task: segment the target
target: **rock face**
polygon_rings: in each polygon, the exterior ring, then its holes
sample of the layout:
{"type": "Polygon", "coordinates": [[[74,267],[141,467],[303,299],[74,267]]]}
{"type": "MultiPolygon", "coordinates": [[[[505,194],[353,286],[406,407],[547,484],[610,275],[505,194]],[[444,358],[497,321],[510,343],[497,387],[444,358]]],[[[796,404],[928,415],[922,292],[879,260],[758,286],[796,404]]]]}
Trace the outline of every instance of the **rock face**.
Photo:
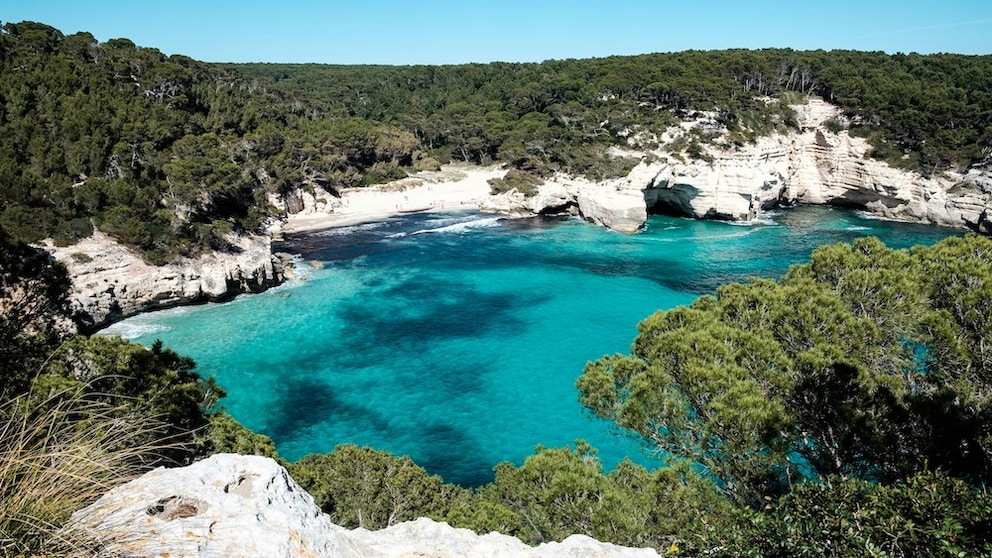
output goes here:
{"type": "Polygon", "coordinates": [[[595,184],[583,179],[558,176],[538,186],[538,193],[531,197],[527,197],[515,190],[487,198],[481,204],[481,210],[506,214],[523,215],[578,214],[587,221],[622,232],[634,233],[643,226],[647,218],[647,208],[643,192],[630,177],[595,184]]]}
{"type": "Polygon", "coordinates": [[[228,239],[233,247],[230,253],[213,252],[196,259],[181,259],[178,263],[161,266],[152,266],[145,263],[139,255],[96,230],[92,236],[70,247],[44,246],[52,255],[66,266],[73,280],[71,299],[77,319],[87,331],[144,311],[198,302],[222,300],[243,292],[258,292],[283,282],[283,260],[272,256],[269,236],[232,237],[228,239]]]}
{"type": "Polygon", "coordinates": [[[396,525],[381,531],[349,530],[331,523],[328,516],[320,512],[310,495],[303,491],[276,462],[264,457],[221,454],[184,468],[156,470],[113,490],[92,505],[74,514],[69,527],[95,538],[101,546],[101,555],[143,557],[192,556],[385,558],[402,556],[459,557],[555,557],[566,556],[636,558],[658,557],[654,550],[623,548],[576,534],[559,543],[549,543],[531,548],[513,537],[492,533],[483,536],[426,519],[396,525]]]}
{"type": "Polygon", "coordinates": [[[991,205],[987,187],[988,173],[973,171],[963,175],[952,173],[931,177],[891,167],[867,156],[871,148],[865,140],[850,136],[846,130],[831,132],[826,125],[827,121],[840,119],[839,110],[819,99],[811,99],[808,104],[795,107],[801,131],[761,138],[754,144],[735,150],[710,150],[708,161],[642,163],[636,171],[641,177],[648,205],[660,204],[697,218],[750,219],[759,211],[781,203],[831,204],[859,208],[886,218],[985,230],[985,213],[991,205]]]}
{"type": "MultiPolygon", "coordinates": [[[[749,220],[764,208],[801,203],[838,205],[862,209],[885,218],[933,224],[992,232],[992,171],[974,168],[963,174],[950,172],[931,177],[891,167],[866,155],[872,150],[865,140],[850,136],[846,130],[831,131],[826,123],[843,119],[838,109],[817,98],[795,108],[800,126],[799,131],[758,138],[755,143],[732,149],[708,147],[704,158],[686,161],[684,157],[661,148],[653,151],[625,152],[625,156],[640,155],[643,160],[625,178],[597,184],[557,177],[541,187],[539,195],[527,199],[513,191],[487,201],[487,210],[539,214],[574,205],[587,220],[623,231],[638,230],[651,210],[662,210],[702,219],[749,220]]],[[[696,124],[684,123],[683,130],[692,128],[696,124]]]]}

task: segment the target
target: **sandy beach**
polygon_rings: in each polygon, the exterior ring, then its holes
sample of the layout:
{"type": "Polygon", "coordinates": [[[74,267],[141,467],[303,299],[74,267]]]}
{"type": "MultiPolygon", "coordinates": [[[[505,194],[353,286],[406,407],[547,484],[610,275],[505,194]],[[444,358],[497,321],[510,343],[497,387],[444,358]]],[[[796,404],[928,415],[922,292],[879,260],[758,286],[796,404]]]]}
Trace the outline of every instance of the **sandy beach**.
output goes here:
{"type": "Polygon", "coordinates": [[[462,164],[444,165],[440,171],[422,172],[388,184],[343,190],[341,198],[328,197],[314,200],[302,212],[290,215],[281,225],[281,233],[292,235],[375,221],[406,213],[432,211],[452,211],[478,208],[481,200],[488,196],[490,191],[489,179],[503,176],[506,172],[496,167],[484,167],[462,164]]]}

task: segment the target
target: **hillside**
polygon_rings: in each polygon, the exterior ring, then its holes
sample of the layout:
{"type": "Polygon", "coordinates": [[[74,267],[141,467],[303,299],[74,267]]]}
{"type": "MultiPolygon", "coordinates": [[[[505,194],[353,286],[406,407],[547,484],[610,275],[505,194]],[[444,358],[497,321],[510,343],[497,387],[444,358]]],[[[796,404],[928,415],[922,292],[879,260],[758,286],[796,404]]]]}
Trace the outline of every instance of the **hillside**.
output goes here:
{"type": "Polygon", "coordinates": [[[839,107],[844,119],[830,123],[870,142],[869,156],[929,176],[985,163],[992,140],[992,57],[777,50],[691,52],[523,64],[435,66],[210,65],[117,39],[101,43],[85,32],[67,36],[43,23],[5,23],[0,39],[0,225],[15,239],[32,242],[48,237],[63,245],[88,236],[94,227],[141,251],[149,263],[160,264],[207,250],[231,250],[228,234],[252,234],[281,213],[268,203],[273,198],[290,202],[304,191],[335,194],[343,188],[388,181],[453,160],[504,163],[540,180],[558,173],[595,180],[623,177],[637,162],[621,152],[662,150],[688,160],[707,158],[707,148],[742,149],[772,132],[794,130],[800,125],[791,106],[814,94],[839,107]],[[707,121],[678,135],[684,121],[707,121]]]}

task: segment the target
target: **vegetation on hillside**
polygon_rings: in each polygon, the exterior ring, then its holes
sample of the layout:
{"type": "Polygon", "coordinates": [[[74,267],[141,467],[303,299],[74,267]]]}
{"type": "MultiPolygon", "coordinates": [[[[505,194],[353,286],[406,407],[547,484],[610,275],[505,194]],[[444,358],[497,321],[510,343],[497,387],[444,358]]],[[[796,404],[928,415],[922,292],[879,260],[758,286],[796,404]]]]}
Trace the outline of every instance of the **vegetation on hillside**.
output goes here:
{"type": "MultiPolygon", "coordinates": [[[[849,51],[795,51],[788,49],[752,50],[699,51],[520,64],[503,63],[407,67],[264,64],[226,65],[222,67],[272,83],[272,87],[296,99],[306,111],[331,118],[362,118],[388,123],[414,133],[423,147],[445,161],[449,156],[482,163],[497,160],[527,171],[586,174],[604,165],[603,148],[612,145],[657,146],[663,132],[682,119],[706,117],[713,126],[727,131],[725,146],[740,145],[760,135],[797,126],[789,105],[815,94],[840,107],[853,124],[852,133],[870,137],[876,148],[875,157],[928,174],[985,160],[992,138],[992,56],[895,54],[849,51]]],[[[686,143],[714,141],[715,135],[686,138],[686,143]]]]}
{"type": "Polygon", "coordinates": [[[181,255],[227,249],[226,234],[258,231],[271,212],[267,196],[303,188],[338,188],[406,175],[398,170],[419,161],[416,138],[403,130],[362,119],[319,119],[298,112],[291,101],[248,78],[180,56],[167,57],[153,48],[142,48],[123,38],[100,43],[86,32],[68,36],[37,22],[7,23],[0,34],[0,228],[17,241],[34,242],[47,237],[66,244],[91,234],[93,226],[142,251],[150,263],[163,263],[181,255]]]}
{"type": "Polygon", "coordinates": [[[481,163],[500,162],[537,178],[556,171],[598,179],[623,175],[634,161],[608,155],[610,146],[654,148],[663,145],[680,157],[706,157],[707,142],[733,149],[759,136],[797,126],[790,104],[818,94],[843,108],[853,133],[867,137],[875,147],[873,156],[929,174],[984,161],[992,142],[992,56],[892,54],[845,51],[738,50],[660,54],[521,64],[504,63],[405,67],[263,64],[211,65],[116,38],[102,43],[86,32],[67,36],[43,23],[6,23],[0,32],[0,225],[10,237],[30,243],[48,237],[65,244],[88,235],[95,227],[140,250],[152,264],[207,250],[225,250],[227,234],[257,231],[273,213],[268,197],[281,195],[292,206],[300,189],[337,190],[391,180],[453,159],[481,163]],[[687,134],[664,135],[684,119],[706,123],[687,134]]]}

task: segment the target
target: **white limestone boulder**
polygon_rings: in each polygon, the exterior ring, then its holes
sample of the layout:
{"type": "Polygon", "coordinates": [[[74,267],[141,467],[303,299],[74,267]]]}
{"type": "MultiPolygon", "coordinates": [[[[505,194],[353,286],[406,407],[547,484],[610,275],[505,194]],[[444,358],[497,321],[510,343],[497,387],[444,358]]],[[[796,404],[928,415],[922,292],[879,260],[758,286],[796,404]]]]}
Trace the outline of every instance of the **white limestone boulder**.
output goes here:
{"type": "Polygon", "coordinates": [[[597,558],[658,558],[654,549],[632,549],[604,543],[576,534],[562,541],[531,547],[512,537],[495,533],[480,536],[467,529],[458,529],[423,518],[377,531],[361,529],[349,530],[333,524],[316,506],[312,497],[301,489],[277,463],[264,457],[219,454],[184,468],[156,470],[111,491],[90,506],[73,515],[69,526],[100,541],[102,555],[140,557],[216,557],[225,556],[278,558],[287,557],[382,558],[404,556],[428,556],[438,558],[473,556],[481,558],[514,557],[548,558],[566,556],[597,558]]]}
{"type": "Polygon", "coordinates": [[[638,231],[645,223],[647,219],[647,208],[643,193],[637,190],[618,189],[607,186],[581,188],[577,196],[577,201],[580,215],[587,221],[604,226],[620,232],[631,233],[638,231]]]}

